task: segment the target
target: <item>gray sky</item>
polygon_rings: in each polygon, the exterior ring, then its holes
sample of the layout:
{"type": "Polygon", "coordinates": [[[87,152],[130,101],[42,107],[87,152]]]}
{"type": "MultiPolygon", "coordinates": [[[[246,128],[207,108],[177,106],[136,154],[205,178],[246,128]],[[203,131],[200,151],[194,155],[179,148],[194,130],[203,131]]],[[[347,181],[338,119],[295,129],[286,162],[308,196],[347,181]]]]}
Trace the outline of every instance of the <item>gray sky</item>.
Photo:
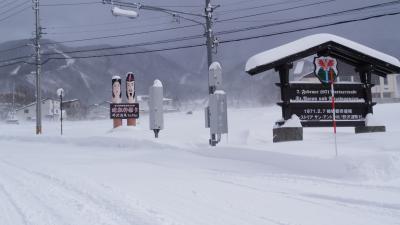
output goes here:
{"type": "MultiPolygon", "coordinates": [[[[89,5],[67,6],[41,6],[41,21],[46,33],[43,37],[57,41],[64,41],[137,32],[181,26],[193,24],[182,20],[180,24],[172,22],[172,18],[165,14],[157,12],[141,10],[139,19],[130,19],[112,16],[110,12],[111,5],[91,4],[89,5]]],[[[220,49],[219,57],[237,57],[239,49],[244,53],[239,56],[244,58],[258,52],[310,34],[325,32],[331,33],[345,37],[393,55],[400,58],[398,45],[392,45],[400,40],[400,30],[398,26],[400,16],[396,15],[359,22],[287,34],[224,45],[220,49]]],[[[292,19],[324,14],[378,3],[389,2],[390,0],[337,0],[328,3],[258,16],[223,22],[215,24],[215,31],[220,31],[278,22],[292,19]]],[[[270,11],[319,2],[324,0],[273,0],[269,1],[263,0],[216,0],[212,3],[222,5],[216,11],[216,17],[221,20],[239,16],[263,13],[270,11]],[[279,3],[283,4],[267,6],[264,5],[279,3]]],[[[295,23],[252,31],[218,36],[222,40],[276,32],[316,25],[347,19],[352,19],[388,12],[400,12],[400,4],[356,13],[335,16],[314,20],[295,23]]],[[[105,44],[117,45],[172,38],[198,34],[202,34],[203,30],[201,26],[197,27],[178,30],[117,38],[102,39],[90,41],[65,43],[74,46],[81,46],[99,44],[105,44]]],[[[0,22],[1,37],[0,42],[25,38],[31,38],[34,27],[33,9],[29,8],[21,13],[6,20],[0,22]]],[[[201,13],[203,9],[204,0],[171,0],[157,1],[143,0],[142,4],[167,7],[179,10],[201,13]]],[[[32,4],[30,0],[0,0],[0,19],[16,11],[32,4]],[[4,12],[27,1],[27,3],[5,15],[4,12]]],[[[94,2],[96,0],[40,0],[41,5],[65,3],[94,2]]],[[[205,39],[198,39],[177,44],[203,43],[205,39]]],[[[186,54],[188,50],[167,52],[166,54],[186,54]]],[[[167,46],[161,45],[154,48],[167,46]]],[[[131,3],[135,1],[125,0],[131,3]]]]}

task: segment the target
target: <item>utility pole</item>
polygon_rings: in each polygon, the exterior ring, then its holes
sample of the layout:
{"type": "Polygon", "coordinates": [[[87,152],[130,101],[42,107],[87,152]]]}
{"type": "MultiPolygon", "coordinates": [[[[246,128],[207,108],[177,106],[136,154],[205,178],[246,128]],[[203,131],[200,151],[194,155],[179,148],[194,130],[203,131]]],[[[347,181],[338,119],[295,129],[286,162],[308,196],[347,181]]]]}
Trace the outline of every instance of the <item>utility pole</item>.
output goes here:
{"type": "Polygon", "coordinates": [[[35,50],[36,78],[36,134],[38,135],[42,133],[42,125],[41,104],[41,70],[40,49],[40,40],[42,32],[41,31],[39,12],[39,0],[33,0],[34,4],[35,18],[35,27],[36,27],[35,31],[35,35],[34,46],[35,50]]]}
{"type": "Polygon", "coordinates": [[[213,9],[210,2],[212,0],[206,0],[205,11],[206,27],[205,36],[206,34],[207,53],[208,63],[208,67],[211,65],[212,61],[212,50],[213,42],[212,37],[213,33],[212,28],[212,13],[213,9]]]}
{"type": "MultiPolygon", "coordinates": [[[[206,37],[207,57],[208,83],[209,105],[206,109],[206,127],[210,129],[211,137],[209,140],[210,145],[215,146],[220,141],[222,133],[227,133],[227,117],[226,94],[221,90],[216,94],[217,87],[221,85],[222,76],[220,63],[215,62],[214,66],[212,66],[213,62],[213,48],[217,47],[218,41],[214,35],[212,25],[213,27],[213,11],[220,6],[218,5],[214,6],[211,4],[211,0],[205,0],[204,14],[199,14],[168,9],[155,6],[150,6],[137,3],[114,2],[111,0],[103,0],[103,4],[109,4],[138,9],[163,12],[173,16],[176,18],[181,18],[203,26],[205,30],[204,36],[206,37]],[[205,18],[205,23],[188,17],[186,16],[205,18]],[[210,103],[212,103],[212,107],[210,107],[210,103]],[[185,15],[183,17],[179,14],[185,15]]],[[[114,7],[112,10],[113,15],[118,16],[125,16],[131,18],[137,18],[138,13],[114,7]]]]}
{"type": "MultiPolygon", "coordinates": [[[[213,35],[212,24],[212,16],[213,8],[210,1],[212,0],[206,0],[205,7],[205,17],[206,21],[205,34],[206,38],[207,54],[207,59],[208,65],[207,70],[213,62],[212,50],[214,45],[213,35]]],[[[209,87],[209,94],[213,94],[215,90],[215,87],[211,86],[210,81],[210,79],[208,79],[209,87]]]]}

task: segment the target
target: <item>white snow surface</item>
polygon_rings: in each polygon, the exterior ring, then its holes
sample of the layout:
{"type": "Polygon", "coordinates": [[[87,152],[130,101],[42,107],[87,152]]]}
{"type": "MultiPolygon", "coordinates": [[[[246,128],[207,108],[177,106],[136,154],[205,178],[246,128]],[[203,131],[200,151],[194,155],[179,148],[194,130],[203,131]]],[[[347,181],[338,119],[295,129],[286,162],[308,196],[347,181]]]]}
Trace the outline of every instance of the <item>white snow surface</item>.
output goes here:
{"type": "Polygon", "coordinates": [[[280,107],[229,109],[229,140],[224,135],[222,142],[216,147],[208,146],[209,130],[204,128],[204,111],[194,111],[192,115],[181,112],[165,114],[165,130],[161,131],[159,139],[154,139],[154,134],[148,130],[148,115],[141,115],[136,127],[123,127],[112,129],[112,120],[84,121],[64,121],[64,136],[59,136],[59,122],[44,122],[43,135],[35,136],[35,122],[27,122],[16,125],[0,123],[0,224],[25,225],[81,225],[94,224],[117,225],[277,225],[329,225],[348,224],[355,225],[400,224],[400,121],[398,115],[400,104],[375,105],[374,115],[387,126],[387,133],[355,134],[353,128],[338,128],[337,139],[339,156],[335,158],[333,128],[304,128],[304,142],[272,143],[272,124],[281,116],[280,107]]]}
{"type": "Polygon", "coordinates": [[[381,126],[384,124],[380,121],[378,120],[380,119],[375,118],[377,117],[370,113],[368,114],[367,115],[365,119],[365,125],[368,126],[381,126]]]}
{"type": "Polygon", "coordinates": [[[331,41],[335,42],[342,45],[356,50],[357,51],[369,56],[383,61],[398,67],[400,67],[400,63],[399,59],[363,45],[347,39],[332,34],[322,33],[308,36],[300,39],[278,47],[260,53],[252,57],[247,61],[245,70],[248,71],[262,65],[271,63],[297,53],[325,43],[331,41]]]}
{"type": "Polygon", "coordinates": [[[302,127],[300,118],[297,115],[293,114],[290,119],[285,122],[281,127],[302,127]]]}

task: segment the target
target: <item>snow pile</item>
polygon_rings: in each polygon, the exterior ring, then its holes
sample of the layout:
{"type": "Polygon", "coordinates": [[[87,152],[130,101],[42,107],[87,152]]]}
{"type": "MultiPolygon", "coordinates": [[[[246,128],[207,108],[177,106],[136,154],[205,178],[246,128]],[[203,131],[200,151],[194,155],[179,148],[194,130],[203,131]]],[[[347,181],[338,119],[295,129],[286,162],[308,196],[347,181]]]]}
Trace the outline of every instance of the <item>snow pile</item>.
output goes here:
{"type": "Polygon", "coordinates": [[[221,70],[222,68],[219,62],[214,62],[210,65],[209,70],[221,70]]]}
{"type": "Polygon", "coordinates": [[[153,84],[153,87],[163,87],[162,82],[160,80],[156,79],[153,84]]]}
{"type": "Polygon", "coordinates": [[[369,115],[368,113],[365,119],[365,125],[368,126],[383,126],[383,125],[373,114],[369,113],[369,115]]]}
{"type": "Polygon", "coordinates": [[[302,127],[301,121],[297,115],[293,114],[290,119],[289,119],[286,121],[285,122],[281,127],[302,127]]]}

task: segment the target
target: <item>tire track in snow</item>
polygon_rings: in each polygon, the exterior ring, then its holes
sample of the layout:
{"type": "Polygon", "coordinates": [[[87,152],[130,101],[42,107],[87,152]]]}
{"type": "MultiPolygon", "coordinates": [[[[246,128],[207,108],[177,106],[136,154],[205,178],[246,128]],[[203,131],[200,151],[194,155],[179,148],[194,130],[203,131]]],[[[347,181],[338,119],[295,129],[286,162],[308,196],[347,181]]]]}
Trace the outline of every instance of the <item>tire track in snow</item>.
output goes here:
{"type": "MultiPolygon", "coordinates": [[[[15,212],[10,214],[16,214],[17,218],[18,216],[17,220],[20,220],[22,225],[28,225],[27,219],[26,217],[19,206],[17,204],[10,194],[5,188],[3,184],[0,183],[0,192],[3,193],[4,198],[1,198],[1,194],[0,197],[1,204],[3,208],[7,208],[7,206],[10,205],[12,209],[8,208],[9,210],[15,212]],[[9,204],[5,204],[7,203],[5,202],[9,202],[9,204]]],[[[8,215],[8,223],[6,222],[7,224],[16,224],[15,218],[9,214],[8,215]]],[[[6,221],[2,221],[2,219],[0,219],[0,222],[4,222],[6,221]]],[[[3,219],[6,219],[6,218],[3,217],[3,219]]]]}
{"type": "Polygon", "coordinates": [[[400,204],[390,204],[380,203],[372,201],[359,200],[355,199],[348,199],[335,196],[330,196],[313,194],[295,193],[294,194],[280,190],[278,192],[277,190],[261,188],[252,186],[247,184],[243,184],[227,180],[219,179],[214,179],[214,181],[228,184],[237,186],[241,188],[254,190],[264,194],[268,193],[301,202],[306,203],[312,204],[329,208],[334,208],[337,210],[343,210],[343,206],[344,207],[352,209],[361,210],[378,215],[387,215],[396,218],[400,218],[400,204]],[[323,202],[319,201],[315,200],[323,200],[323,202]]]}
{"type": "MultiPolygon", "coordinates": [[[[92,224],[123,225],[125,224],[130,225],[136,224],[141,225],[152,224],[158,224],[159,221],[156,221],[157,214],[151,214],[142,209],[143,212],[138,212],[138,210],[134,210],[126,204],[124,204],[120,201],[114,201],[107,199],[95,194],[95,191],[81,189],[52,176],[17,166],[3,160],[0,160],[0,164],[9,168],[13,169],[13,173],[17,174],[23,179],[19,181],[29,185],[31,188],[35,188],[35,183],[30,183],[26,181],[33,181],[31,180],[42,181],[37,184],[39,189],[46,187],[45,193],[41,193],[41,197],[49,198],[48,193],[52,194],[52,197],[57,196],[62,196],[57,199],[51,200],[56,203],[62,200],[62,202],[75,206],[74,210],[84,212],[88,214],[92,213],[92,217],[91,220],[92,224]],[[146,216],[149,218],[142,218],[146,216]]],[[[81,215],[84,217],[89,215],[81,215]]]]}
{"type": "Polygon", "coordinates": [[[4,187],[4,190],[12,200],[15,207],[17,211],[24,219],[24,224],[55,224],[57,221],[57,224],[67,224],[61,220],[61,216],[48,204],[43,201],[43,197],[36,194],[29,186],[26,182],[24,183],[17,179],[16,180],[17,174],[13,173],[14,177],[4,173],[10,170],[8,170],[0,167],[1,168],[0,173],[5,181],[9,187],[7,192],[4,187]],[[20,206],[16,205],[18,200],[20,206]],[[15,195],[13,200],[12,195],[15,195]],[[49,223],[45,223],[46,220],[49,223]]]}

